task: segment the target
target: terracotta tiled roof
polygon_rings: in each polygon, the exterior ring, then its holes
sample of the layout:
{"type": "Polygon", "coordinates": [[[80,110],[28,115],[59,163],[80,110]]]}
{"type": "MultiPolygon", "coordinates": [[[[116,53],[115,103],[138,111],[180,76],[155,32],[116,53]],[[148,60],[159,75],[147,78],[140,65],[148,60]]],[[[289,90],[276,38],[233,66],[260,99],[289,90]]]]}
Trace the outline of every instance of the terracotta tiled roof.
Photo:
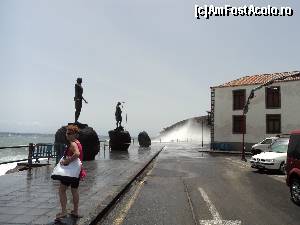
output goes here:
{"type": "Polygon", "coordinates": [[[232,87],[237,86],[256,85],[263,84],[269,81],[270,80],[284,76],[291,75],[297,73],[299,73],[299,76],[293,77],[288,78],[283,81],[277,81],[275,82],[280,82],[291,81],[300,80],[300,72],[298,71],[294,71],[290,72],[285,72],[268,74],[264,74],[247,76],[228,82],[217,86],[211,87],[212,88],[232,87]]]}

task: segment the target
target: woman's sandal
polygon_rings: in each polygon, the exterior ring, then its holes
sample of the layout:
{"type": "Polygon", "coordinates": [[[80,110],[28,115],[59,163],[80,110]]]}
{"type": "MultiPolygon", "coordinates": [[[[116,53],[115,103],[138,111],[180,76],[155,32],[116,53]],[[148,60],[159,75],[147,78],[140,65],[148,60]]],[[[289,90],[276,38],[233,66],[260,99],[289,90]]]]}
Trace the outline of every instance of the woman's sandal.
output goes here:
{"type": "Polygon", "coordinates": [[[63,213],[61,212],[57,214],[56,213],[56,217],[55,220],[59,220],[64,218],[67,217],[67,213],[63,213]]]}
{"type": "Polygon", "coordinates": [[[73,210],[70,212],[70,215],[75,218],[81,218],[84,216],[77,214],[75,214],[73,210]]]}

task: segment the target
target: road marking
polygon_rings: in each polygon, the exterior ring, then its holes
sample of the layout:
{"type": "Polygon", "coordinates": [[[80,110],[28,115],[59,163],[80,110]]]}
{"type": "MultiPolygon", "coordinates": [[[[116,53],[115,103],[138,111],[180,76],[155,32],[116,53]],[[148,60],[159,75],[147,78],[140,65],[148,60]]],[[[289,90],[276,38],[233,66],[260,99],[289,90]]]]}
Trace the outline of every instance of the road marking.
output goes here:
{"type": "Polygon", "coordinates": [[[206,193],[202,188],[198,187],[198,189],[207,205],[211,214],[213,218],[212,220],[199,220],[200,224],[201,225],[241,225],[241,221],[239,220],[222,220],[222,219],[219,213],[211,201],[206,193]]]}
{"type": "Polygon", "coordinates": [[[115,219],[113,225],[121,225],[123,222],[128,213],[128,212],[136,200],[143,186],[147,179],[147,175],[148,177],[151,173],[153,169],[153,167],[146,175],[142,181],[140,181],[136,189],[133,194],[132,198],[130,200],[121,211],[118,217],[118,218],[115,219]]]}

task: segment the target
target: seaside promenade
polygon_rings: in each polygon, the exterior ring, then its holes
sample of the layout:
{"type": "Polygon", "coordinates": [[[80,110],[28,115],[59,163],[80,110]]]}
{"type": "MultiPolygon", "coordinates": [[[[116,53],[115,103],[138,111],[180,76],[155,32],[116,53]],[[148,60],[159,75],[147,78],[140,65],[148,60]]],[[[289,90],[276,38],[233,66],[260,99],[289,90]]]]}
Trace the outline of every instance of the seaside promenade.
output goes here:
{"type": "MultiPolygon", "coordinates": [[[[290,200],[289,189],[285,183],[285,175],[277,171],[257,171],[247,162],[241,160],[241,153],[233,152],[212,152],[196,143],[165,143],[165,147],[160,144],[153,144],[150,149],[140,148],[135,145],[131,146],[128,153],[107,151],[105,158],[97,156],[96,160],[83,163],[89,175],[80,185],[80,213],[84,218],[76,219],[70,216],[63,220],[67,225],[131,225],[135,224],[144,225],[189,225],[193,224],[206,225],[216,224],[221,225],[263,225],[270,224],[274,225],[293,224],[300,220],[299,207],[290,200]]],[[[54,166],[53,165],[1,176],[0,185],[0,225],[53,225],[56,213],[60,211],[60,206],[57,190],[59,182],[51,180],[50,175],[54,166]]],[[[68,211],[70,212],[72,205],[72,199],[68,190],[68,211]]]]}
{"type": "MultiPolygon", "coordinates": [[[[150,148],[141,148],[137,145],[131,145],[128,152],[106,151],[106,158],[97,158],[93,161],[84,162],[83,165],[88,174],[85,180],[81,182],[79,187],[80,199],[80,204],[79,211],[84,217],[78,220],[70,217],[63,220],[68,224],[84,225],[93,224],[99,214],[104,213],[108,208],[119,196],[119,195],[134,179],[143,168],[156,157],[163,148],[163,144],[153,144],[150,148]]],[[[35,225],[54,224],[54,220],[55,216],[60,210],[58,191],[59,181],[53,181],[50,177],[54,165],[51,165],[10,174],[4,175],[0,177],[0,225],[35,225]]],[[[72,199],[70,191],[68,189],[68,211],[72,210],[72,199]]]]}

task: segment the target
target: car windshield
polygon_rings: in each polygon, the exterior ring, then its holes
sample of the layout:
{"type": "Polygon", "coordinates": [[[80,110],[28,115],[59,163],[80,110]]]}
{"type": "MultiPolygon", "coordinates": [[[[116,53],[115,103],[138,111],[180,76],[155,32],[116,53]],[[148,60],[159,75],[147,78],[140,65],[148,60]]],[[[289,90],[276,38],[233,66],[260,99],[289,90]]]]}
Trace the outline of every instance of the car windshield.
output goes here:
{"type": "Polygon", "coordinates": [[[273,152],[283,153],[287,152],[288,146],[288,141],[287,143],[285,142],[280,142],[274,145],[272,145],[271,150],[273,152]]]}
{"type": "Polygon", "coordinates": [[[272,139],[265,139],[265,140],[260,143],[262,144],[271,144],[272,143],[272,139]]]}
{"type": "Polygon", "coordinates": [[[281,138],[277,139],[270,147],[271,152],[272,150],[271,149],[276,147],[278,145],[288,145],[289,141],[289,138],[281,138]]]}

